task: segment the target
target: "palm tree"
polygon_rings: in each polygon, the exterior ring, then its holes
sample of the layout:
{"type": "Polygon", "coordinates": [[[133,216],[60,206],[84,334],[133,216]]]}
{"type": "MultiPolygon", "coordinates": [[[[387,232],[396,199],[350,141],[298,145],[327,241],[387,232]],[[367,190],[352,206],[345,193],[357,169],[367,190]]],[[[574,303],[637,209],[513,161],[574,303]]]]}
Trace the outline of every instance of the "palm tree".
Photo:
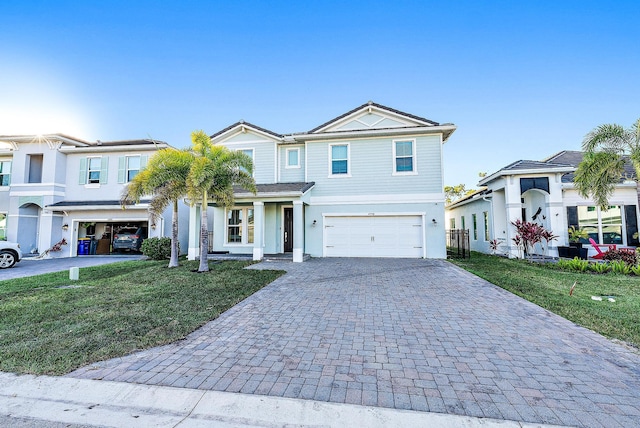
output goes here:
{"type": "Polygon", "coordinates": [[[187,150],[179,150],[172,148],[167,148],[158,151],[149,161],[146,167],[137,174],[123,191],[121,197],[121,204],[125,205],[139,202],[141,198],[147,195],[151,196],[150,209],[152,217],[160,215],[169,204],[173,204],[172,218],[171,253],[168,268],[179,266],[178,258],[179,254],[178,241],[178,200],[187,195],[187,189],[186,182],[194,157],[193,153],[187,150]]]}
{"type": "Polygon", "coordinates": [[[592,197],[595,203],[603,209],[607,209],[609,200],[615,190],[615,186],[624,175],[624,167],[626,159],[630,160],[635,170],[635,178],[636,182],[640,176],[640,118],[628,130],[617,124],[605,124],[599,126],[585,136],[583,147],[585,154],[575,173],[574,180],[575,185],[580,195],[586,198],[592,197]]]}
{"type": "Polygon", "coordinates": [[[240,151],[232,151],[225,147],[213,145],[208,135],[202,131],[195,131],[191,134],[192,144],[192,151],[195,157],[186,181],[189,199],[194,203],[198,200],[201,206],[200,249],[200,261],[198,272],[205,272],[209,270],[207,256],[208,244],[207,208],[210,197],[218,205],[226,208],[232,206],[234,202],[234,185],[239,186],[254,193],[257,192],[254,180],[252,176],[253,164],[251,157],[240,151]]]}

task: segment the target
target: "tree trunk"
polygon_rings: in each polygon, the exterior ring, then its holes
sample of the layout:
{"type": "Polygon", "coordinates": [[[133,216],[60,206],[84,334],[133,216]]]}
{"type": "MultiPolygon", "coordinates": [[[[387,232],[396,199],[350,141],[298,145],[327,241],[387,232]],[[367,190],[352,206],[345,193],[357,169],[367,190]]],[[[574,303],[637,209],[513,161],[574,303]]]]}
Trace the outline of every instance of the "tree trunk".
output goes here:
{"type": "Polygon", "coordinates": [[[209,272],[208,259],[208,229],[207,222],[208,224],[207,211],[208,206],[207,201],[207,193],[205,190],[203,197],[201,207],[201,216],[200,239],[200,262],[198,272],[209,272]]]}
{"type": "Polygon", "coordinates": [[[174,200],[173,204],[172,221],[171,247],[170,261],[168,267],[170,268],[179,266],[179,262],[178,257],[179,257],[178,238],[178,200],[174,200]]]}

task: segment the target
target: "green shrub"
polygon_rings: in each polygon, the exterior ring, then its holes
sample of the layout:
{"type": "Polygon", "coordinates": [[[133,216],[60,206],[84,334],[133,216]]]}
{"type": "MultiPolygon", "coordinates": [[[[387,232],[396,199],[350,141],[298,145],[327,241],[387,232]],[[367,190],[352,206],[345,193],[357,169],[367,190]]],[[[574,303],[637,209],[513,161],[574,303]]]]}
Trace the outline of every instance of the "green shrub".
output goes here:
{"type": "Polygon", "coordinates": [[[592,263],[589,265],[589,269],[595,273],[602,274],[609,272],[612,269],[609,263],[604,262],[606,263],[592,263]]]}
{"type": "Polygon", "coordinates": [[[610,250],[605,253],[603,260],[614,261],[621,261],[625,262],[628,266],[633,266],[637,265],[638,260],[635,252],[631,252],[619,250],[610,250]]]}
{"type": "Polygon", "coordinates": [[[144,240],[141,246],[141,250],[143,254],[150,258],[154,260],[164,260],[170,258],[171,252],[171,238],[167,237],[153,237],[144,240]]]}
{"type": "Polygon", "coordinates": [[[611,267],[613,272],[619,274],[624,274],[626,275],[631,273],[631,266],[628,264],[623,260],[615,260],[609,263],[611,267]]]}
{"type": "Polygon", "coordinates": [[[637,276],[640,276],[640,266],[633,266],[630,268],[632,273],[637,276]]]}
{"type": "Polygon", "coordinates": [[[585,272],[589,270],[589,262],[586,260],[578,259],[580,258],[576,257],[575,258],[571,260],[563,261],[562,266],[564,269],[577,270],[575,271],[585,272]]]}

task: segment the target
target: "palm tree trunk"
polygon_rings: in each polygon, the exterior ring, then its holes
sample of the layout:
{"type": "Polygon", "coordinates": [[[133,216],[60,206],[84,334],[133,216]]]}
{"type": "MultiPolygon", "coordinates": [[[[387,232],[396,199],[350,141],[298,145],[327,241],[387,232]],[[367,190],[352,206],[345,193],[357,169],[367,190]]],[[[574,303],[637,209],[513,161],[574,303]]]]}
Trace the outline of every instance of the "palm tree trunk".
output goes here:
{"type": "Polygon", "coordinates": [[[171,249],[170,261],[168,267],[170,268],[179,266],[179,262],[178,258],[179,254],[178,241],[178,200],[173,200],[172,223],[171,249]]]}
{"type": "Polygon", "coordinates": [[[207,222],[208,224],[207,211],[208,206],[207,201],[207,194],[206,190],[203,194],[203,197],[201,207],[201,216],[200,239],[200,262],[198,272],[209,272],[208,259],[208,229],[207,222]]]}

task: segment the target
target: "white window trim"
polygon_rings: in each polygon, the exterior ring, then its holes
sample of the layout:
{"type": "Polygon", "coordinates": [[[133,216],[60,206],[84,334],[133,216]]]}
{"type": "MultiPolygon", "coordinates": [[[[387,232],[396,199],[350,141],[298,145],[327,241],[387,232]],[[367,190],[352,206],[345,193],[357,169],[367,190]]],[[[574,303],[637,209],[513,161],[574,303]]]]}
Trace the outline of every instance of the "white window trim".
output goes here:
{"type": "MultiPolygon", "coordinates": [[[[142,159],[142,155],[139,154],[135,155],[125,155],[125,171],[124,169],[125,177],[125,184],[132,182],[129,178],[129,171],[133,171],[129,167],[129,159],[138,157],[137,158],[139,159],[138,174],[141,170],[142,159]]],[[[87,172],[89,169],[87,164],[87,166],[87,172]]]]}
{"type": "Polygon", "coordinates": [[[243,152],[247,151],[251,151],[251,157],[253,164],[253,171],[251,176],[254,177],[257,169],[257,166],[255,160],[255,148],[251,147],[239,147],[234,150],[243,152]]]}
{"type": "Polygon", "coordinates": [[[299,169],[301,168],[300,155],[300,150],[299,146],[294,148],[286,148],[285,153],[285,169],[299,169]],[[297,165],[290,165],[289,162],[289,153],[293,151],[297,151],[298,155],[297,159],[298,161],[297,165]]]}
{"type": "Polygon", "coordinates": [[[100,187],[100,183],[102,168],[102,156],[91,156],[87,157],[87,171],[85,181],[85,188],[98,188],[100,187]],[[96,183],[90,183],[90,172],[92,171],[90,167],[91,161],[91,159],[100,159],[100,164],[98,170],[99,175],[98,176],[98,182],[96,183]]]}
{"type": "Polygon", "coordinates": [[[12,159],[2,159],[1,158],[0,163],[8,162],[10,171],[8,172],[4,172],[0,175],[8,175],[9,177],[9,185],[3,186],[0,179],[0,188],[6,188],[3,190],[8,190],[11,184],[11,179],[13,167],[13,163],[12,159]]]}
{"type": "MultiPolygon", "coordinates": [[[[616,203],[610,202],[608,206],[615,206],[619,208],[621,216],[621,224],[610,224],[610,225],[615,226],[621,226],[621,234],[622,244],[616,244],[623,246],[629,245],[627,243],[627,237],[625,232],[626,226],[626,215],[623,203],[616,203]]],[[[597,225],[598,240],[597,238],[598,245],[615,245],[613,244],[606,244],[602,243],[604,239],[603,238],[603,226],[607,226],[609,225],[603,225],[602,220],[602,211],[599,206],[589,205],[576,205],[581,206],[594,207],[597,214],[597,220],[596,227],[597,225]]],[[[579,220],[579,214],[578,216],[578,222],[579,220]]]]}
{"type": "Polygon", "coordinates": [[[328,178],[346,178],[351,177],[351,164],[350,159],[351,161],[350,148],[350,143],[346,143],[340,142],[342,143],[332,143],[328,145],[328,178]],[[332,164],[333,160],[332,155],[332,146],[347,146],[347,174],[332,174],[332,164]]]}
{"type": "MultiPolygon", "coordinates": [[[[254,247],[254,243],[249,243],[248,242],[248,215],[247,210],[254,210],[254,206],[239,206],[225,209],[224,240],[223,247],[254,247]],[[238,243],[232,243],[228,242],[228,232],[229,228],[228,217],[228,213],[233,210],[239,210],[243,211],[242,215],[243,219],[241,227],[242,242],[238,243]]],[[[255,210],[254,212],[254,241],[255,243],[255,210]]]]}
{"type": "Polygon", "coordinates": [[[392,176],[416,175],[418,174],[417,169],[416,140],[416,139],[396,139],[392,141],[392,176]],[[412,171],[396,171],[396,142],[412,142],[412,164],[413,168],[412,171]]]}

